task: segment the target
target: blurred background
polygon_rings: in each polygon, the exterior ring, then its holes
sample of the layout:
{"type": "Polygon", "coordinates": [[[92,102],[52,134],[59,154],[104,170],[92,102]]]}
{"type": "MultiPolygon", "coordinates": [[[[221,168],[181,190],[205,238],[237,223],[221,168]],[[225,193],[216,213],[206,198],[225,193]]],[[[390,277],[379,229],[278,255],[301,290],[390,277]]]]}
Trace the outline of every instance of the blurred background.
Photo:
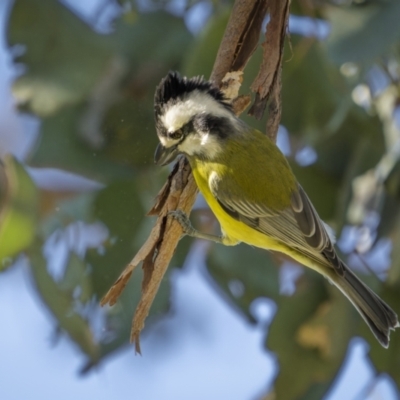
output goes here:
{"type": "MultiPolygon", "coordinates": [[[[116,306],[100,309],[98,302],[147,238],[155,219],[145,216],[170,171],[153,165],[153,155],[157,142],[153,118],[153,96],[156,85],[169,70],[178,70],[183,74],[209,76],[233,2],[208,0],[1,0],[0,5],[1,46],[0,61],[0,394],[1,400],[95,398],[182,399],[355,399],[399,399],[400,378],[400,332],[393,332],[389,349],[382,349],[347,300],[323,279],[284,257],[241,245],[229,248],[186,238],[181,241],[154,303],[142,337],[142,357],[136,355],[128,340],[132,317],[140,295],[141,270],[136,271],[116,306]]],[[[342,258],[400,314],[400,22],[400,3],[396,0],[345,1],[293,0],[283,66],[283,118],[277,141],[322,218],[334,228],[342,258]]],[[[196,227],[218,231],[218,226],[200,197],[192,214],[196,227]]],[[[247,95],[262,58],[259,48],[245,71],[242,93],[247,95]]],[[[264,132],[266,120],[256,121],[243,114],[244,119],[264,132]]]]}

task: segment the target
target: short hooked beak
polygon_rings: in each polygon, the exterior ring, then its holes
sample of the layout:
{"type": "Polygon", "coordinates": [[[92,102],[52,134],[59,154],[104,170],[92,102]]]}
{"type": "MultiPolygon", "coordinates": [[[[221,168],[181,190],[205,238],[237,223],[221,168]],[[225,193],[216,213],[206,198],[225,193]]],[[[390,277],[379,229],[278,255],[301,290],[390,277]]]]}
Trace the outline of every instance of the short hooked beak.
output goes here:
{"type": "Polygon", "coordinates": [[[178,151],[177,145],[166,148],[160,143],[159,143],[156,149],[154,157],[154,162],[158,165],[159,165],[163,166],[168,164],[174,160],[177,156],[179,153],[179,149],[178,151]]]}

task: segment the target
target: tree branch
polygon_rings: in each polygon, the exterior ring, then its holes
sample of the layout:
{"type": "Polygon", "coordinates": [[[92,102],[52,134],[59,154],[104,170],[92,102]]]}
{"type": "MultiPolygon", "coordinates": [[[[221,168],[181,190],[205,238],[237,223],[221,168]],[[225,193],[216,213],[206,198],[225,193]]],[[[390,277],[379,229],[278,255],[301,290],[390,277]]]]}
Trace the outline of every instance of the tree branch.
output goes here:
{"type": "Polygon", "coordinates": [[[223,79],[228,71],[243,71],[248,61],[255,50],[258,44],[260,34],[261,26],[266,14],[268,5],[268,0],[236,0],[222,40],[219,49],[210,79],[216,86],[220,86],[223,79]]]}
{"type": "Polygon", "coordinates": [[[284,0],[280,1],[274,0],[269,0],[270,21],[267,26],[265,37],[265,41],[262,45],[263,49],[263,59],[258,74],[251,87],[252,91],[256,93],[256,98],[248,114],[260,120],[266,108],[268,100],[269,102],[267,128],[267,134],[275,143],[281,117],[281,75],[284,45],[284,41],[286,33],[289,13],[289,0],[284,0]]]}
{"type": "MultiPolygon", "coordinates": [[[[169,211],[179,209],[189,214],[196,198],[197,188],[188,163],[185,158],[181,158],[174,167],[166,183],[157,196],[155,204],[148,214],[153,215],[158,215],[158,219],[147,240],[139,251],[101,301],[101,305],[114,304],[122,292],[137,265],[143,261],[144,276],[142,286],[142,295],[134,316],[131,333],[131,341],[135,342],[136,352],[140,353],[140,333],[144,326],[144,323],[164,275],[182,234],[181,225],[174,219],[168,216],[169,211]]],[[[241,81],[241,74],[236,71],[242,71],[256,48],[262,24],[269,4],[274,3],[276,9],[282,0],[236,0],[216,58],[210,80],[219,87],[224,84],[224,90],[229,89],[229,85],[237,85],[233,92],[237,94],[241,81]],[[228,79],[224,79],[228,72],[233,72],[228,79]]],[[[240,96],[234,103],[235,111],[240,112],[249,104],[249,96],[240,96]]],[[[273,59],[280,59],[282,47],[274,49],[270,48],[271,52],[279,53],[273,59]]],[[[280,109],[280,100],[277,96],[275,105],[280,109]]],[[[286,24],[278,31],[280,35],[286,28],[286,24]]],[[[275,89],[279,95],[280,85],[275,89]]],[[[261,85],[266,90],[266,82],[261,85]]],[[[281,64],[274,64],[280,68],[281,64]]],[[[270,88],[266,92],[273,92],[270,88]]],[[[285,22],[280,19],[278,23],[285,22]]],[[[279,73],[274,73],[278,77],[279,73]]]]}

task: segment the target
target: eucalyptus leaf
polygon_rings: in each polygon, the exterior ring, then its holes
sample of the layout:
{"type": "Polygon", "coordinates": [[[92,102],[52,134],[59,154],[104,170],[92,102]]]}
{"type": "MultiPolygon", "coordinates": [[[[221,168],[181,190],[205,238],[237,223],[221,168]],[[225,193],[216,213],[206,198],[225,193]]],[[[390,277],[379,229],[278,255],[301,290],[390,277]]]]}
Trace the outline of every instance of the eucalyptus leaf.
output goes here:
{"type": "Polygon", "coordinates": [[[75,310],[76,302],[70,288],[66,291],[61,285],[54,281],[47,270],[46,262],[41,253],[41,244],[37,243],[35,249],[30,254],[31,269],[33,278],[39,294],[45,304],[49,309],[57,321],[58,326],[69,335],[72,340],[77,344],[83,353],[87,355],[93,363],[97,363],[99,355],[99,349],[97,344],[94,339],[89,322],[75,310]]]}
{"type": "Polygon", "coordinates": [[[13,83],[13,94],[20,102],[25,104],[28,110],[40,116],[48,116],[65,106],[81,102],[91,91],[104,72],[111,58],[111,37],[98,34],[60,2],[52,0],[16,0],[13,5],[8,25],[8,32],[7,37],[9,46],[23,46],[22,55],[15,54],[14,63],[22,63],[26,68],[24,73],[13,83]]]}
{"type": "Polygon", "coordinates": [[[13,156],[6,156],[0,165],[1,173],[0,179],[1,191],[4,195],[0,207],[0,271],[11,265],[11,259],[16,256],[22,251],[26,250],[32,243],[35,237],[39,206],[39,201],[38,190],[22,164],[16,160],[13,156]]]}
{"type": "Polygon", "coordinates": [[[231,301],[250,321],[254,322],[254,318],[250,312],[250,306],[253,301],[260,297],[267,297],[276,300],[279,296],[279,271],[271,253],[243,244],[233,247],[229,247],[218,245],[213,246],[207,258],[207,266],[211,275],[216,281],[226,295],[231,301]]]}
{"type": "Polygon", "coordinates": [[[183,66],[183,73],[190,77],[199,75],[207,78],[210,76],[218,50],[220,42],[222,38],[229,18],[230,10],[226,9],[225,10],[212,16],[208,22],[205,28],[197,38],[191,49],[190,49],[185,58],[185,62],[183,66]]]}
{"type": "Polygon", "coordinates": [[[83,111],[81,106],[67,107],[57,112],[53,115],[43,119],[40,130],[40,139],[34,153],[31,157],[30,164],[39,167],[50,167],[62,169],[104,182],[117,178],[127,177],[132,174],[132,169],[127,166],[122,159],[119,163],[109,160],[102,150],[94,149],[82,140],[78,132],[78,126],[83,111]]]}
{"type": "Polygon", "coordinates": [[[267,341],[267,348],[276,353],[279,365],[279,373],[274,383],[274,391],[278,399],[284,400],[316,398],[316,394],[321,396],[327,392],[345,357],[349,340],[355,332],[353,321],[356,313],[343,295],[335,288],[331,287],[327,291],[325,279],[312,272],[308,272],[299,279],[295,294],[290,297],[283,297],[277,302],[278,308],[275,318],[271,324],[267,341]]]}
{"type": "Polygon", "coordinates": [[[109,238],[101,252],[96,249],[89,250],[86,256],[86,260],[92,267],[92,279],[94,292],[99,299],[104,295],[114,282],[127,264],[131,260],[142,244],[148,231],[143,231],[143,219],[146,212],[141,202],[140,195],[140,191],[135,181],[129,180],[124,181],[120,180],[111,184],[98,193],[94,201],[92,213],[95,219],[100,221],[105,224],[109,231],[109,238]],[[136,240],[141,244],[137,245],[136,240]]]}
{"type": "Polygon", "coordinates": [[[337,7],[326,7],[325,14],[331,25],[331,32],[327,40],[327,46],[330,56],[336,63],[341,64],[347,62],[363,63],[369,65],[379,57],[386,54],[393,45],[400,40],[400,26],[399,22],[400,8],[400,2],[396,0],[388,0],[384,1],[368,1],[363,4],[357,5],[337,7]]]}
{"type": "MultiPolygon", "coordinates": [[[[137,74],[139,74],[141,79],[146,79],[140,83],[148,83],[149,78],[154,77],[154,73],[161,76],[165,75],[169,68],[174,67],[182,58],[183,53],[187,50],[192,41],[192,36],[186,27],[182,18],[176,17],[164,11],[158,11],[147,13],[139,13],[135,11],[131,11],[122,15],[122,18],[116,22],[115,27],[116,41],[117,45],[116,49],[128,60],[131,69],[137,74]]],[[[135,81],[140,77],[135,76],[135,81]]]]}

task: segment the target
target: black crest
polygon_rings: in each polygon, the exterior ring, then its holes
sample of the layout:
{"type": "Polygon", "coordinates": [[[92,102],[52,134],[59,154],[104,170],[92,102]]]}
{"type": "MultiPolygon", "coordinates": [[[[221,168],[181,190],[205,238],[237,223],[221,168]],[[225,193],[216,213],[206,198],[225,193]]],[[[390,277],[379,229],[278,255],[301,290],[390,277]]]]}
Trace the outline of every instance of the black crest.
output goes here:
{"type": "Polygon", "coordinates": [[[232,108],[223,94],[220,90],[212,85],[211,82],[206,81],[201,77],[199,76],[189,79],[185,77],[181,77],[179,73],[170,71],[166,77],[162,79],[155,92],[154,105],[156,118],[162,113],[164,105],[171,101],[184,98],[183,97],[187,94],[195,90],[198,90],[208,94],[213,97],[228,110],[232,111],[232,108]]]}

